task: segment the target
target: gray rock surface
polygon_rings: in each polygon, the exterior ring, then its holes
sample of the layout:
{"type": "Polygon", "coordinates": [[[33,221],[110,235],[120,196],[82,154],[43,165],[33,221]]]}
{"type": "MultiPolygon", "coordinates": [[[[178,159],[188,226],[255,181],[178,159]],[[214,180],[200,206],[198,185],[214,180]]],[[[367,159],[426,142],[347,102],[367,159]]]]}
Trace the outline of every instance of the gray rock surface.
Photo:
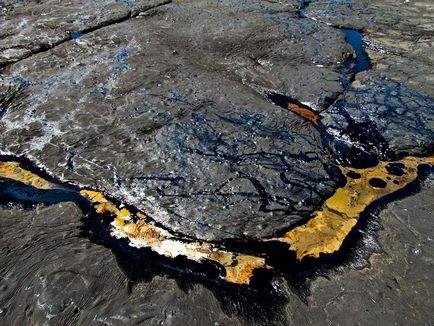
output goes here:
{"type": "Polygon", "coordinates": [[[434,92],[434,77],[432,48],[433,36],[434,6],[432,1],[383,1],[379,2],[363,1],[315,1],[310,4],[306,11],[307,17],[345,28],[354,28],[362,30],[364,34],[364,44],[373,66],[372,72],[363,73],[356,77],[355,83],[345,91],[336,104],[323,113],[326,127],[331,127],[333,134],[348,135],[348,118],[357,123],[369,123],[376,126],[371,137],[377,137],[374,133],[378,133],[389,145],[394,154],[423,154],[432,153],[434,141],[434,92]]]}
{"type": "Polygon", "coordinates": [[[0,120],[7,110],[13,110],[13,106],[19,105],[20,101],[19,100],[19,96],[21,93],[23,86],[18,82],[10,78],[1,78],[0,83],[0,120]]]}
{"type": "Polygon", "coordinates": [[[74,203],[69,202],[23,212],[21,209],[0,209],[0,290],[0,324],[5,325],[95,325],[170,324],[211,325],[215,322],[231,324],[233,319],[224,315],[218,301],[208,289],[196,285],[187,293],[178,287],[175,280],[155,275],[147,282],[142,282],[131,289],[128,279],[119,266],[111,250],[80,236],[83,215],[74,203]]]}

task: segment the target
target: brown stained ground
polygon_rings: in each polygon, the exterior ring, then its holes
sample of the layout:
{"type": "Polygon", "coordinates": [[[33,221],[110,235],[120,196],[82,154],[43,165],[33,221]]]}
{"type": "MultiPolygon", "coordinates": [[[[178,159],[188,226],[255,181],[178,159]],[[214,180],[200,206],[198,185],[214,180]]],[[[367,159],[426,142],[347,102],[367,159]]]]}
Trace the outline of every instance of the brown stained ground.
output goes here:
{"type": "MultiPolygon", "coordinates": [[[[418,174],[417,169],[420,164],[434,164],[434,157],[425,158],[407,157],[397,162],[380,162],[377,166],[364,169],[342,168],[342,172],[347,176],[346,185],[338,189],[333,196],[326,200],[321,209],[313,213],[311,218],[306,224],[293,229],[280,238],[274,238],[270,240],[288,243],[291,250],[296,251],[297,261],[307,257],[317,257],[338,251],[346,238],[356,225],[361,214],[371,203],[403,188],[416,179],[418,174]]],[[[225,271],[224,280],[232,283],[248,285],[256,269],[271,269],[263,257],[241,254],[219,248],[209,243],[180,238],[163,229],[152,224],[151,220],[142,212],[133,214],[126,207],[119,207],[108,199],[100,192],[83,188],[79,193],[91,202],[97,213],[108,215],[113,217],[111,235],[117,238],[127,238],[133,247],[147,247],[161,255],[170,258],[182,256],[194,261],[199,262],[206,260],[212,261],[224,267],[225,271]]],[[[0,177],[11,179],[42,189],[52,189],[54,185],[37,175],[22,168],[18,162],[0,162],[0,177]]]]}
{"type": "Polygon", "coordinates": [[[306,119],[313,123],[314,125],[318,126],[320,118],[318,113],[314,112],[312,109],[306,108],[294,103],[288,103],[288,109],[293,112],[306,119]]]}

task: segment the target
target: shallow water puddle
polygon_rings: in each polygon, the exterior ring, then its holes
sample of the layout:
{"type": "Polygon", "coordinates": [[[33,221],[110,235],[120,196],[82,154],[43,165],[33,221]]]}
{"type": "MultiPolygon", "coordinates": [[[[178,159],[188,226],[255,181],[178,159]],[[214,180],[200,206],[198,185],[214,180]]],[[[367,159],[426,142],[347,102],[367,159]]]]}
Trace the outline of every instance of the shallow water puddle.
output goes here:
{"type": "Polygon", "coordinates": [[[361,32],[353,29],[348,29],[342,28],[341,31],[345,34],[346,42],[350,44],[354,50],[356,55],[356,58],[348,60],[347,64],[351,69],[353,73],[358,73],[369,70],[371,67],[371,63],[363,45],[363,38],[361,32]]]}

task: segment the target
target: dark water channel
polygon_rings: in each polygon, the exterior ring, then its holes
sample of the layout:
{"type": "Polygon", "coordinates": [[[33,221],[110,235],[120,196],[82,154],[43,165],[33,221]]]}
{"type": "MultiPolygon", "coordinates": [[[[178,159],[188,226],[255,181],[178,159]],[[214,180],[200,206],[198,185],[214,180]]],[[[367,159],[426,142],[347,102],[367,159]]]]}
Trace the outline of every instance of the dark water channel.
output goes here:
{"type": "Polygon", "coordinates": [[[358,73],[369,70],[371,67],[370,59],[365,50],[363,44],[363,40],[361,32],[353,29],[348,29],[342,28],[341,31],[345,34],[346,40],[352,47],[356,54],[356,58],[352,58],[347,61],[347,66],[348,65],[353,73],[358,73]]]}

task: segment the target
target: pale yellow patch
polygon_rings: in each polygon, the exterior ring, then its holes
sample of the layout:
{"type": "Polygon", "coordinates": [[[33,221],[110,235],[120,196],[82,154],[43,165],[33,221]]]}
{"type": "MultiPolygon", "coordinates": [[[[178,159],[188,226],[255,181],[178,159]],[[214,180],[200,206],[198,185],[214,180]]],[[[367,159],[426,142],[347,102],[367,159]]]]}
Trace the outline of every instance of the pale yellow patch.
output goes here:
{"type": "Polygon", "coordinates": [[[229,282],[239,284],[243,284],[247,285],[250,284],[251,279],[255,270],[264,268],[271,269],[271,267],[266,264],[264,258],[254,256],[242,255],[235,255],[233,258],[233,265],[224,265],[226,272],[225,280],[229,282]]]}
{"type": "Polygon", "coordinates": [[[89,199],[92,203],[104,203],[108,202],[108,201],[102,193],[97,191],[91,190],[87,190],[85,189],[80,191],[80,194],[85,197],[89,199]]]}
{"type": "Polygon", "coordinates": [[[361,213],[366,209],[368,205],[381,198],[403,188],[411,182],[415,180],[417,176],[417,166],[422,163],[433,164],[433,157],[427,158],[406,157],[398,162],[382,162],[377,166],[365,169],[341,168],[344,175],[351,171],[356,172],[362,176],[358,179],[347,178],[347,182],[345,186],[336,190],[335,194],[325,201],[321,209],[313,213],[312,218],[304,225],[295,228],[287,233],[281,238],[275,238],[270,240],[279,241],[283,241],[290,244],[290,250],[295,250],[297,259],[300,260],[306,257],[318,257],[322,254],[330,254],[339,250],[342,244],[348,235],[357,223],[361,213]],[[404,164],[404,175],[400,176],[395,176],[388,173],[386,166],[391,163],[400,163],[404,164]],[[372,186],[368,181],[373,178],[379,178],[387,184],[384,188],[372,186]]]}
{"type": "Polygon", "coordinates": [[[42,178],[35,174],[20,167],[20,162],[0,162],[0,177],[6,178],[21,182],[27,185],[29,185],[39,189],[51,189],[55,188],[55,185],[42,178]]]}

